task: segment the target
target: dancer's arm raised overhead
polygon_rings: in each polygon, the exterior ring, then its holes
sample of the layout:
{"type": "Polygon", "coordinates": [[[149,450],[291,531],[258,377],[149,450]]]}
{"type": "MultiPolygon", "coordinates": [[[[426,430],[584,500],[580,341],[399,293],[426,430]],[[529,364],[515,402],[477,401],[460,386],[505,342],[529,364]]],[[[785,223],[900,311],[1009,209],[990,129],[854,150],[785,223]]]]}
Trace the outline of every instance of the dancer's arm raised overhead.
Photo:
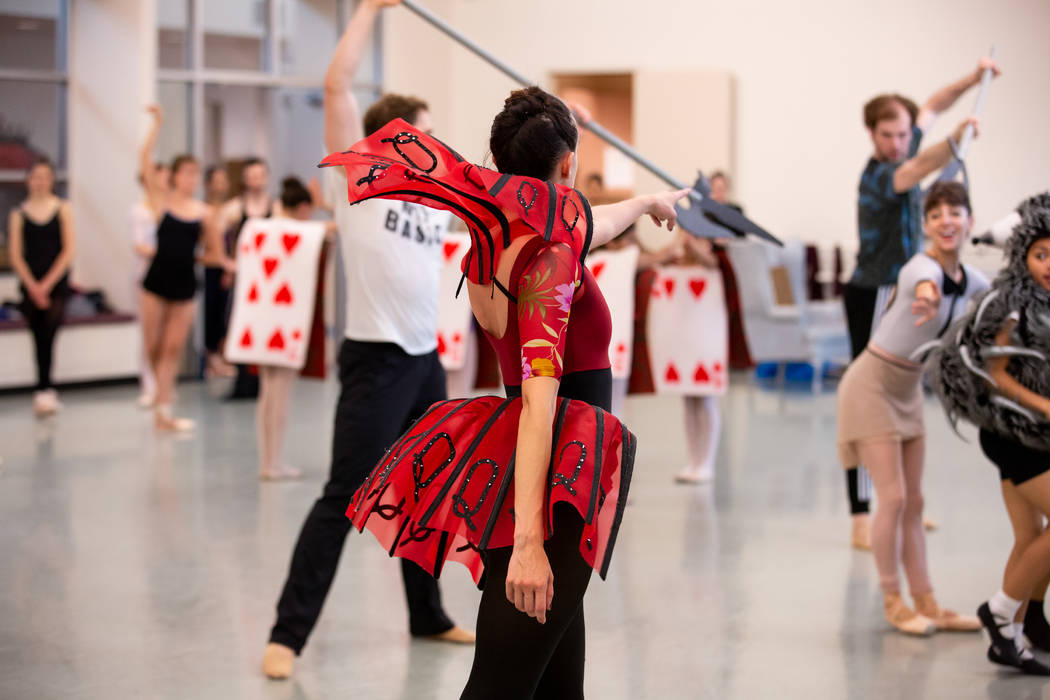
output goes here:
{"type": "Polygon", "coordinates": [[[915,120],[916,126],[924,132],[928,130],[938,116],[943,112],[951,108],[955,103],[966,91],[980,83],[985,70],[991,69],[994,77],[998,77],[1001,72],[995,60],[990,57],[985,57],[980,60],[976,69],[961,78],[942,88],[929,97],[919,110],[915,120]]]}
{"type": "Polygon", "coordinates": [[[360,107],[352,91],[353,81],[359,67],[377,16],[383,8],[399,4],[400,0],[362,0],[359,4],[337,45],[333,58],[326,73],[324,83],[324,105],[325,147],[330,152],[345,150],[364,137],[360,107]]]}
{"type": "Polygon", "coordinates": [[[151,104],[145,109],[151,116],[151,124],[139,152],[139,172],[148,200],[152,202],[159,196],[167,195],[167,187],[161,192],[157,178],[150,177],[154,167],[154,151],[158,134],[163,121],[163,113],[161,107],[157,104],[151,104]]]}
{"type": "MultiPolygon", "coordinates": [[[[899,166],[894,173],[893,182],[893,188],[897,193],[905,192],[917,185],[928,175],[943,168],[952,158],[952,148],[946,139],[922,151],[899,166]]],[[[973,124],[973,135],[976,139],[978,132],[978,122],[976,118],[971,117],[961,122],[952,135],[952,140],[957,144],[962,138],[963,132],[968,125],[973,124]]]]}

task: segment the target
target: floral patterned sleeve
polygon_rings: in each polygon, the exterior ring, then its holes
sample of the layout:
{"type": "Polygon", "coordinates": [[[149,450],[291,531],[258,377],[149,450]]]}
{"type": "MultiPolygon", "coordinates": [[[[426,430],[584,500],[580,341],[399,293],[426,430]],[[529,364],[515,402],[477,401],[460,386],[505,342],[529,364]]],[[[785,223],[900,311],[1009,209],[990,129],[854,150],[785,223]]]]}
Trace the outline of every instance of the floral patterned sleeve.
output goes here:
{"type": "Polygon", "coordinates": [[[562,244],[555,244],[544,247],[536,253],[526,266],[520,276],[517,291],[518,330],[521,348],[522,381],[537,376],[560,378],[562,374],[566,332],[574,293],[581,283],[582,273],[581,265],[569,246],[562,244]]]}

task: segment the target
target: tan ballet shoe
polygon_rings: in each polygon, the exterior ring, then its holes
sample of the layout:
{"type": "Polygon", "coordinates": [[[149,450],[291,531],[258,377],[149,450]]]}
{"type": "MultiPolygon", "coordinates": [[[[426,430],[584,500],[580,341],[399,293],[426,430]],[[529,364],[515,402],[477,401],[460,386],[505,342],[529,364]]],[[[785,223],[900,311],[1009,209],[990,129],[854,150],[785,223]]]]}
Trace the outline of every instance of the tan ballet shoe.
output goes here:
{"type": "Polygon", "coordinates": [[[192,432],[195,428],[195,422],[191,419],[162,416],[158,415],[155,419],[155,428],[159,431],[166,432],[181,433],[192,432]]]}
{"type": "Polygon", "coordinates": [[[936,630],[936,625],[932,620],[910,609],[903,601],[899,594],[886,594],[884,598],[884,609],[885,619],[898,630],[906,634],[917,636],[931,636],[936,630]]]}
{"type": "Polygon", "coordinates": [[[296,480],[302,478],[302,470],[288,466],[280,466],[273,470],[260,472],[260,481],[273,481],[296,480]]]}
{"type": "Polygon", "coordinates": [[[676,483],[689,484],[694,484],[707,483],[713,481],[715,477],[714,468],[710,465],[704,465],[699,467],[694,467],[690,466],[683,469],[673,478],[676,483]]]}
{"type": "Polygon", "coordinates": [[[456,644],[470,645],[475,643],[476,639],[474,633],[458,626],[454,626],[447,631],[438,634],[425,636],[424,639],[432,641],[456,644]]]}
{"type": "Polygon", "coordinates": [[[295,652],[290,648],[281,644],[271,642],[266,646],[262,662],[263,673],[270,679],[286,679],[291,676],[294,668],[295,652]]]}
{"type": "Polygon", "coordinates": [[[961,615],[954,611],[940,607],[932,592],[914,596],[916,611],[921,615],[933,621],[938,631],[976,632],[980,630],[982,626],[980,620],[975,616],[961,615]]]}
{"type": "Polygon", "coordinates": [[[866,516],[854,516],[853,521],[851,537],[851,545],[853,549],[865,551],[871,551],[870,518],[866,516]]]}

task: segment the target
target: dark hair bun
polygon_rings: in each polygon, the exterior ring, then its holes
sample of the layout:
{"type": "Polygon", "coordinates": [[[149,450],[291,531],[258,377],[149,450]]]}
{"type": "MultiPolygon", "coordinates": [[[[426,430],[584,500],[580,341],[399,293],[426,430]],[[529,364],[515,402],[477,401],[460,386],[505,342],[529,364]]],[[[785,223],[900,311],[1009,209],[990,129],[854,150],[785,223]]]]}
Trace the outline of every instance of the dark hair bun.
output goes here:
{"type": "Polygon", "coordinates": [[[514,91],[506,98],[503,109],[494,119],[490,134],[490,149],[497,168],[501,172],[528,176],[545,180],[550,177],[558,161],[567,152],[575,151],[578,140],[578,131],[574,120],[568,108],[561,100],[537,87],[534,86],[514,91]]]}
{"type": "Polygon", "coordinates": [[[282,207],[290,210],[295,208],[304,203],[312,203],[312,196],[300,179],[294,176],[288,176],[283,179],[281,183],[281,194],[280,196],[282,207]]]}

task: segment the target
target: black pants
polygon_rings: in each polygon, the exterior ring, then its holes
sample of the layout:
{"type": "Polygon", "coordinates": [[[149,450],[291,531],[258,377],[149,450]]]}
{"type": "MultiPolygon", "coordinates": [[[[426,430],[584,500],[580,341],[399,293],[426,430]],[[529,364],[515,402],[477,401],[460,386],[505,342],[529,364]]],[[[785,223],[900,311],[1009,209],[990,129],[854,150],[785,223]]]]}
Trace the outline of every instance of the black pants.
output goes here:
{"type": "Polygon", "coordinates": [[[580,555],[579,549],[583,527],[583,519],[572,505],[561,503],[554,506],[554,535],[543,544],[554,576],[554,597],[544,625],[517,610],[507,598],[505,586],[512,547],[487,550],[485,558],[486,583],[478,613],[476,652],[470,676],[460,700],[514,700],[549,699],[570,700],[583,697],[585,638],[583,598],[593,570],[580,555]]]}
{"type": "MultiPolygon", "coordinates": [[[[858,287],[848,283],[844,289],[843,298],[850,339],[852,357],[854,361],[869,343],[878,292],[878,288],[858,287]]],[[[870,494],[873,488],[870,482],[870,476],[862,472],[859,465],[845,470],[851,516],[870,512],[870,494]]]]}
{"type": "Polygon", "coordinates": [[[204,344],[207,351],[211,353],[218,352],[227,331],[228,309],[230,298],[230,290],[223,288],[221,282],[224,272],[222,267],[204,267],[204,300],[203,307],[204,323],[204,344]]]}
{"type": "MultiPolygon", "coordinates": [[[[271,632],[271,640],[300,652],[316,622],[338,566],[338,562],[351,525],[345,513],[353,495],[395,440],[433,403],[446,398],[445,375],[436,351],[424,356],[410,356],[395,344],[344,340],[339,356],[341,390],[336,411],[330,475],[322,494],[314,504],[303,525],[291,561],[290,570],[277,607],[277,621],[271,632]]],[[[409,625],[412,635],[433,635],[449,630],[453,625],[442,608],[437,582],[427,573],[409,560],[401,560],[403,580],[409,609],[409,625]]]]}
{"type": "MultiPolygon", "coordinates": [[[[485,586],[479,608],[475,656],[470,676],[460,700],[555,698],[562,700],[582,699],[585,661],[585,630],[583,600],[593,569],[585,562],[579,551],[584,520],[572,506],[563,503],[555,505],[553,518],[554,534],[544,545],[554,578],[554,597],[544,625],[517,610],[507,598],[505,585],[512,547],[487,550],[485,554],[485,586]]],[[[563,376],[558,395],[587,402],[609,411],[611,404],[611,371],[607,369],[576,372],[563,376]]],[[[520,396],[521,388],[506,386],[507,396],[520,396]]]]}
{"type": "Polygon", "coordinates": [[[870,338],[875,308],[878,292],[878,288],[858,287],[848,283],[844,288],[843,297],[850,339],[852,359],[856,359],[865,348],[870,338]]]}
{"type": "Polygon", "coordinates": [[[53,359],[53,348],[58,329],[62,323],[67,300],[65,296],[51,297],[50,307],[44,309],[40,309],[27,299],[23,300],[21,309],[33,338],[37,371],[37,390],[46,390],[52,387],[51,375],[53,359]]]}

